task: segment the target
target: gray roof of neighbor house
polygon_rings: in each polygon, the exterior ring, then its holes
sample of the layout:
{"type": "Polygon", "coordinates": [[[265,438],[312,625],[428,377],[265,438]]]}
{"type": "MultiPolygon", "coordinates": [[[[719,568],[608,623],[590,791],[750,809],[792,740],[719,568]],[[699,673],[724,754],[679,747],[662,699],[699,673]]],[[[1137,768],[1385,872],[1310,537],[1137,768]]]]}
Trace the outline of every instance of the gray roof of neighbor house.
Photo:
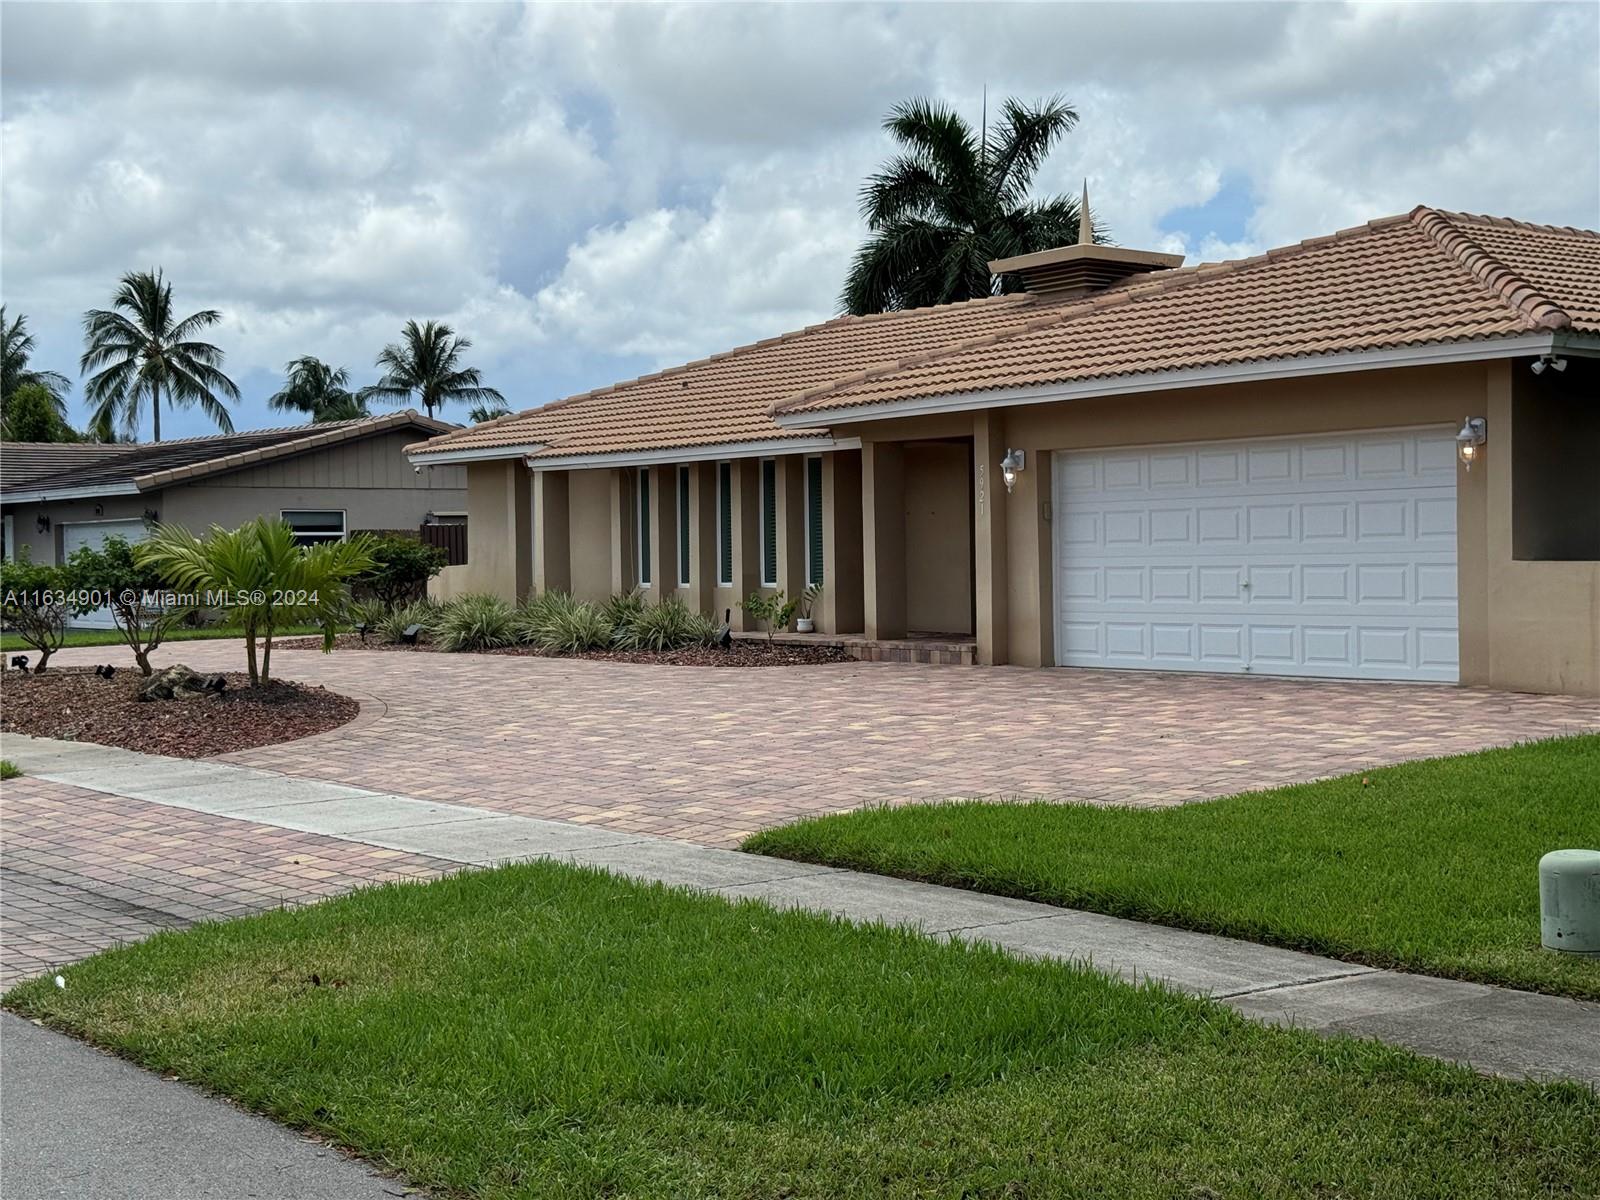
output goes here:
{"type": "Polygon", "coordinates": [[[101,461],[141,448],[129,443],[40,443],[0,441],[0,489],[9,490],[38,479],[71,469],[84,469],[101,461]]]}
{"type": "Polygon", "coordinates": [[[362,419],[293,426],[143,444],[44,448],[37,444],[7,443],[0,447],[0,498],[8,503],[143,492],[391,431],[419,430],[432,436],[458,428],[408,409],[362,419]],[[67,464],[43,474],[29,474],[27,464],[44,462],[56,449],[100,450],[99,455],[85,453],[75,461],[63,454],[57,461],[67,464]],[[13,456],[24,465],[14,480],[9,463],[13,456]]]}

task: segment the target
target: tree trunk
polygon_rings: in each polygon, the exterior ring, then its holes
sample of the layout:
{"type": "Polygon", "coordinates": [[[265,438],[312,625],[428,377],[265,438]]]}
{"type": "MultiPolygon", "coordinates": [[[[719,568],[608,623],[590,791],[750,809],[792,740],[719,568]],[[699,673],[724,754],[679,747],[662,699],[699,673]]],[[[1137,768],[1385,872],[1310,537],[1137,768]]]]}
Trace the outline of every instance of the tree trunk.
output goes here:
{"type": "Polygon", "coordinates": [[[255,626],[253,621],[246,624],[245,633],[247,652],[247,668],[249,680],[252,687],[259,685],[259,678],[257,664],[255,626]]]}
{"type": "Polygon", "coordinates": [[[264,638],[264,644],[260,682],[264,686],[270,683],[270,660],[272,649],[273,631],[270,624],[264,638]]]}
{"type": "Polygon", "coordinates": [[[153,442],[161,442],[160,417],[161,388],[159,383],[154,383],[152,387],[153,442]]]}
{"type": "Polygon", "coordinates": [[[43,673],[46,669],[50,657],[54,650],[54,647],[47,647],[42,650],[40,660],[38,664],[33,670],[33,674],[43,673]]]}

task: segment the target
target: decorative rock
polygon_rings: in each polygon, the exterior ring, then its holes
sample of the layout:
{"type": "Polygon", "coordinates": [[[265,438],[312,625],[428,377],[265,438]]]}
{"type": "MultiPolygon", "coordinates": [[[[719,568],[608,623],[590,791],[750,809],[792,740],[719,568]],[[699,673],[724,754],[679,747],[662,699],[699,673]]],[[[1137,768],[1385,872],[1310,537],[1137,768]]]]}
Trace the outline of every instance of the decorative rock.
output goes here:
{"type": "Polygon", "coordinates": [[[221,691],[221,687],[213,686],[221,681],[221,676],[203,677],[188,667],[180,664],[168,668],[144,681],[138,689],[137,698],[142,701],[165,701],[197,695],[209,690],[221,691]]]}

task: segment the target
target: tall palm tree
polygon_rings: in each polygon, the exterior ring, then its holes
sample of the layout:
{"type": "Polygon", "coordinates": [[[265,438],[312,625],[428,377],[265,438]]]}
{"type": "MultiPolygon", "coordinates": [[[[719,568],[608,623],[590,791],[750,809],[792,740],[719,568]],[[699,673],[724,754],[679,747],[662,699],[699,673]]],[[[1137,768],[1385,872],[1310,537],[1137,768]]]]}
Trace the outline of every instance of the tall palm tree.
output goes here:
{"type": "Polygon", "coordinates": [[[474,405],[469,411],[468,418],[473,424],[478,424],[510,415],[511,410],[502,402],[489,401],[474,405]]]}
{"type": "Polygon", "coordinates": [[[421,325],[412,319],[403,329],[401,343],[387,345],[375,362],[385,373],[378,383],[362,390],[361,399],[374,397],[399,403],[407,401],[415,394],[432,418],[435,409],[451,402],[474,403],[493,402],[504,403],[504,397],[495,389],[483,386],[479,369],[459,366],[461,354],[473,345],[468,339],[456,336],[450,327],[440,322],[428,321],[421,325]]]}
{"type": "Polygon", "coordinates": [[[114,297],[112,310],[90,310],[83,315],[86,349],[79,364],[82,372],[97,370],[84,387],[92,408],[91,429],[104,433],[119,425],[130,434],[137,429],[144,403],[149,400],[153,421],[153,440],[161,441],[160,419],[163,396],[170,405],[187,408],[197,404],[222,432],[233,433],[232,421],[219,395],[238,401],[239,389],[220,369],[225,355],[216,345],[193,340],[195,334],[222,321],[217,310],[203,310],[180,320],[173,319],[172,287],[158,270],[125,274],[114,297]]]}
{"type": "Polygon", "coordinates": [[[269,406],[275,410],[297,412],[309,415],[313,422],[320,423],[357,419],[370,415],[363,399],[349,389],[349,371],[343,367],[334,368],[312,356],[303,356],[286,364],[286,382],[284,387],[268,399],[269,406]]]}
{"type": "Polygon", "coordinates": [[[0,410],[19,388],[30,385],[41,387],[49,394],[53,406],[62,423],[66,423],[68,415],[66,401],[71,385],[67,377],[57,372],[31,369],[29,363],[35,344],[33,336],[28,332],[26,315],[20,313],[8,324],[4,306],[0,304],[0,337],[3,341],[3,349],[0,353],[0,410]]]}
{"type": "Polygon", "coordinates": [[[919,99],[896,105],[883,124],[903,148],[861,190],[861,212],[871,233],[854,258],[840,300],[842,311],[859,314],[961,301],[1017,289],[1021,283],[1008,277],[995,284],[986,263],[1077,241],[1080,205],[1070,197],[1029,198],[1031,182],[1055,143],[1077,124],[1077,112],[1058,97],[1031,108],[1008,98],[996,125],[976,135],[967,122],[946,105],[919,99]]]}

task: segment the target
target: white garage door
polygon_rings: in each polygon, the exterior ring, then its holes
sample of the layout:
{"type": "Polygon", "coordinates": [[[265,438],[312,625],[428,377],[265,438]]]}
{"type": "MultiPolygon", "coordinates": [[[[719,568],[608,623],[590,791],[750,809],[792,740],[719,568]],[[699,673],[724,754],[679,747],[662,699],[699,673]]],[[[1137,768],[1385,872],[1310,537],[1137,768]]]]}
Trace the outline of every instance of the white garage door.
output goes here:
{"type": "Polygon", "coordinates": [[[1458,678],[1455,451],[1450,429],[1277,440],[1251,440],[1056,454],[1054,510],[1058,661],[1060,665],[1375,679],[1454,681],[1458,678]]]}
{"type": "MultiPolygon", "coordinates": [[[[75,550],[86,546],[98,549],[109,537],[120,536],[131,544],[146,540],[147,528],[142,519],[134,519],[66,524],[62,528],[63,555],[69,557],[75,550]]],[[[71,624],[79,627],[112,628],[114,624],[109,608],[102,608],[72,618],[71,624]]]]}

